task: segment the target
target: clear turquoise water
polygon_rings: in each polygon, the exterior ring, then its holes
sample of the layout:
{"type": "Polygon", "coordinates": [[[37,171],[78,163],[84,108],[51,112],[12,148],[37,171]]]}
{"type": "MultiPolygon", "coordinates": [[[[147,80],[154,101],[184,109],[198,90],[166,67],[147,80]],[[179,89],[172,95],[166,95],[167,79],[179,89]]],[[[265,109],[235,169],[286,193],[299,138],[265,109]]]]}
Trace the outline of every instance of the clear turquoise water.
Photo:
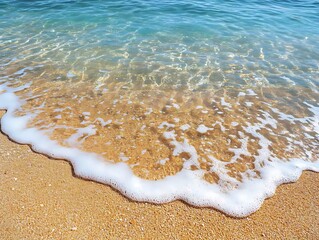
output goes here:
{"type": "Polygon", "coordinates": [[[294,84],[318,88],[319,68],[319,2],[314,0],[298,1],[225,1],[220,0],[208,1],[86,1],[22,1],[0,0],[0,64],[4,65],[14,59],[24,65],[35,61],[67,72],[71,69],[75,71],[85,71],[90,75],[90,79],[98,78],[101,70],[113,74],[118,81],[131,82],[142,76],[146,84],[168,85],[186,85],[192,89],[227,86],[282,84],[294,84]],[[251,74],[249,78],[241,77],[240,74],[251,74]]]}

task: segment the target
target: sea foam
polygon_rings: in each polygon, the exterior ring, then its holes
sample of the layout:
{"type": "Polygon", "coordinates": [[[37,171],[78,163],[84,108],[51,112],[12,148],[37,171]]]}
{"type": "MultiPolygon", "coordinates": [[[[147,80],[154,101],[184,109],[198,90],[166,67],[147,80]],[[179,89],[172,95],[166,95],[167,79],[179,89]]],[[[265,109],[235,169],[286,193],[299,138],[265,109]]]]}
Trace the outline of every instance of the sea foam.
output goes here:
{"type": "MultiPolygon", "coordinates": [[[[283,183],[296,181],[300,176],[303,170],[319,171],[319,161],[314,162],[292,159],[288,162],[280,161],[270,154],[269,149],[271,142],[257,131],[268,124],[273,126],[277,123],[264,113],[261,125],[248,125],[244,130],[259,139],[261,148],[258,152],[256,163],[263,162],[264,167],[257,167],[260,172],[260,178],[243,178],[236,188],[226,189],[219,185],[210,184],[202,179],[204,172],[200,170],[194,171],[190,169],[190,165],[198,163],[197,150],[186,140],[179,142],[176,138],[174,130],[164,132],[164,136],[174,146],[173,155],[177,155],[182,152],[188,152],[190,157],[184,164],[183,169],[176,174],[156,181],[146,180],[136,176],[125,162],[115,163],[109,163],[98,154],[82,151],[73,147],[64,147],[47,137],[44,132],[32,127],[28,127],[28,122],[32,117],[32,113],[21,116],[15,116],[15,112],[24,104],[24,100],[20,99],[15,93],[23,88],[9,88],[3,83],[0,87],[0,108],[7,110],[1,121],[2,131],[15,141],[24,144],[29,144],[33,150],[57,159],[66,159],[72,164],[75,174],[81,177],[110,185],[126,196],[137,201],[144,201],[156,203],[164,203],[179,199],[196,206],[212,207],[235,217],[244,217],[259,209],[263,201],[274,194],[277,186],[283,183]],[[271,157],[272,161],[263,161],[271,157]]],[[[318,138],[319,108],[307,103],[314,116],[304,121],[312,122],[318,138]]],[[[159,128],[171,128],[172,124],[163,121],[159,128]]],[[[204,132],[201,126],[198,132],[204,132]]],[[[92,129],[86,129],[91,133],[92,129]]],[[[292,121],[290,116],[287,120],[292,121]]],[[[220,162],[216,159],[216,163],[220,162]]]]}

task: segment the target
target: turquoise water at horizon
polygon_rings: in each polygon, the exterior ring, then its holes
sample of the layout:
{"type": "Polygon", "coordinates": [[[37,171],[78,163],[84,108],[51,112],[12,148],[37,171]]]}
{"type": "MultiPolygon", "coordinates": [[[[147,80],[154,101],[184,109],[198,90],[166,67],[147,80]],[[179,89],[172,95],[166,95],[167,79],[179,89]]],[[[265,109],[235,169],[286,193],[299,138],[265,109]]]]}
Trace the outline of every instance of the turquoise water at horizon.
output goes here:
{"type": "Polygon", "coordinates": [[[210,1],[102,1],[62,1],[58,0],[34,1],[14,1],[0,0],[0,67],[13,60],[27,67],[36,62],[66,72],[58,78],[67,78],[69,70],[74,73],[85,71],[93,81],[106,71],[117,81],[134,83],[140,77],[146,84],[187,86],[192,89],[215,88],[226,86],[240,86],[244,85],[261,86],[272,84],[287,85],[295,84],[312,88],[319,86],[319,26],[319,2],[314,0],[300,1],[224,1],[220,0],[210,1]]]}

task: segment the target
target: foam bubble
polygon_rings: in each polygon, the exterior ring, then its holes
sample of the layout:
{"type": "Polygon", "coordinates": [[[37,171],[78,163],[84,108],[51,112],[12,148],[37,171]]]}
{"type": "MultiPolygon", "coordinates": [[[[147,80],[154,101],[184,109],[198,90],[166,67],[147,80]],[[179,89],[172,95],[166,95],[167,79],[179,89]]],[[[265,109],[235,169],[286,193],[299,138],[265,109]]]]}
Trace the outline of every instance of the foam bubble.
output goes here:
{"type": "Polygon", "coordinates": [[[197,132],[201,133],[202,134],[203,134],[210,130],[213,130],[213,128],[209,128],[202,124],[200,124],[197,129],[197,132]]]}
{"type": "Polygon", "coordinates": [[[181,126],[180,125],[180,129],[183,131],[188,131],[186,130],[190,129],[191,126],[189,124],[185,124],[181,126]]]}

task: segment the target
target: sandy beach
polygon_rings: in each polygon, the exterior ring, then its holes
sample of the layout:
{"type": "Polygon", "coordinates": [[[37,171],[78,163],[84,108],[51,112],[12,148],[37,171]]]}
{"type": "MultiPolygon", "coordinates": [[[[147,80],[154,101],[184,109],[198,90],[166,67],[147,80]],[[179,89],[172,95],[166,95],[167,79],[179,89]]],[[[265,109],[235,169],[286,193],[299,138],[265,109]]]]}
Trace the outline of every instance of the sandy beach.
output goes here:
{"type": "Polygon", "coordinates": [[[152,1],[146,0],[122,1],[59,1],[55,0],[27,1],[0,0],[0,240],[75,239],[308,239],[319,240],[319,27],[318,0],[290,1],[225,1],[221,0],[203,1],[152,1]]]}
{"type": "Polygon", "coordinates": [[[0,239],[155,239],[290,239],[319,239],[319,213],[319,187],[318,174],[311,172],[304,172],[297,183],[283,185],[278,188],[275,196],[265,201],[261,209],[247,218],[237,219],[229,217],[213,209],[207,208],[196,208],[179,201],[161,205],[133,202],[123,196],[108,186],[78,178],[73,175],[71,166],[65,161],[49,159],[48,157],[33,152],[28,146],[20,145],[9,140],[7,136],[0,134],[0,163],[1,175],[0,198],[2,205],[0,212],[0,239]]]}

